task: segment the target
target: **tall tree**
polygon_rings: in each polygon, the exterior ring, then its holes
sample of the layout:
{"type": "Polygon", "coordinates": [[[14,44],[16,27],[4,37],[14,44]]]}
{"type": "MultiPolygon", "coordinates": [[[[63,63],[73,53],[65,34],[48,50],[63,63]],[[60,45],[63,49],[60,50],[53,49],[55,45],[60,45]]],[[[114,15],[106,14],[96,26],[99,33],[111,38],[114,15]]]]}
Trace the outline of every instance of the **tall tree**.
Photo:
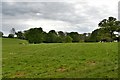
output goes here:
{"type": "Polygon", "coordinates": [[[14,38],[14,35],[13,34],[9,34],[8,37],[9,38],[14,38]]]}
{"type": "Polygon", "coordinates": [[[78,32],[71,32],[66,34],[72,38],[72,42],[79,42],[80,40],[80,34],[79,36],[78,32]]]}
{"type": "MultiPolygon", "coordinates": [[[[111,34],[107,31],[101,28],[94,30],[91,35],[89,39],[89,41],[93,42],[97,42],[102,41],[111,42],[112,41],[111,34]]],[[[116,35],[112,36],[112,37],[116,37],[114,36],[116,35]]]]}
{"type": "Polygon", "coordinates": [[[41,27],[39,28],[32,28],[25,32],[25,37],[29,42],[30,43],[36,43],[34,44],[38,43],[42,43],[44,40],[44,33],[43,35],[44,32],[41,27]]]}
{"type": "Polygon", "coordinates": [[[50,43],[56,43],[58,39],[57,40],[58,36],[55,30],[50,30],[47,35],[47,42],[50,43]]]}
{"type": "Polygon", "coordinates": [[[98,35],[100,31],[100,29],[97,29],[93,31],[89,39],[90,42],[96,42],[100,41],[100,37],[99,39],[98,35]]]}
{"type": "Polygon", "coordinates": [[[117,30],[115,31],[120,32],[120,21],[116,21],[117,30]]]}
{"type": "Polygon", "coordinates": [[[59,42],[64,43],[65,41],[65,37],[66,37],[64,32],[62,31],[60,31],[58,32],[59,42]]]}
{"type": "Polygon", "coordinates": [[[112,40],[113,37],[113,32],[118,30],[118,29],[120,26],[120,21],[117,21],[117,19],[113,17],[109,17],[108,19],[105,19],[101,21],[98,25],[101,29],[102,28],[110,33],[111,37],[112,40]]]}
{"type": "Polygon", "coordinates": [[[0,31],[0,37],[3,37],[3,32],[0,31]]]}
{"type": "Polygon", "coordinates": [[[17,33],[16,31],[17,38],[20,39],[24,39],[25,38],[24,34],[20,31],[18,31],[17,33]]]}
{"type": "Polygon", "coordinates": [[[64,37],[65,35],[66,34],[62,31],[59,31],[58,34],[59,36],[64,37]]]}
{"type": "Polygon", "coordinates": [[[71,43],[73,39],[69,36],[66,36],[65,39],[65,43],[71,43]]]}

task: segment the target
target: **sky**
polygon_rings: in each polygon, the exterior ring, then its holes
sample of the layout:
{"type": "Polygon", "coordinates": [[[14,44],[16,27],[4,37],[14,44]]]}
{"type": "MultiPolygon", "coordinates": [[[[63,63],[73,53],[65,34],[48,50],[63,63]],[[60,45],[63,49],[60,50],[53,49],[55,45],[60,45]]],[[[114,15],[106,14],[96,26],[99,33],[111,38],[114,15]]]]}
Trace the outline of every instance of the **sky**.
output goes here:
{"type": "Polygon", "coordinates": [[[71,32],[86,33],[90,32],[90,33],[94,30],[98,28],[98,23],[104,19],[106,19],[111,16],[117,18],[118,18],[118,4],[119,0],[60,0],[62,1],[54,0],[14,0],[3,0],[0,7],[2,10],[0,13],[0,14],[2,21],[0,21],[1,25],[2,23],[2,27],[1,31],[5,34],[3,35],[8,35],[10,32],[11,28],[15,28],[16,31],[22,31],[37,27],[42,27],[44,31],[49,32],[47,31],[54,30],[58,31],[71,32]]]}

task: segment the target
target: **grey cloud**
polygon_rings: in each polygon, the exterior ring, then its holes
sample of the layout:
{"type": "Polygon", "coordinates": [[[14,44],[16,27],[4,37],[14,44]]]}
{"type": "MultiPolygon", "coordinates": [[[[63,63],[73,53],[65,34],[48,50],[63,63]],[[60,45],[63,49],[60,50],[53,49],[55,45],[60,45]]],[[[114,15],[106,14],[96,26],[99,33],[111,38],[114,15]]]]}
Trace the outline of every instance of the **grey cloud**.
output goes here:
{"type": "MultiPolygon", "coordinates": [[[[15,3],[12,5],[10,5],[10,3],[3,2],[2,7],[3,18],[27,18],[31,17],[29,16],[34,17],[33,14],[36,13],[37,9],[36,11],[37,5],[36,6],[31,4],[31,3],[24,2],[23,4],[23,2],[19,2],[15,3]],[[33,8],[32,9],[32,7],[33,7],[33,8]]],[[[36,4],[38,4],[37,2],[36,4]]],[[[39,6],[40,6],[40,5],[39,4],[39,6]]]]}
{"type": "MultiPolygon", "coordinates": [[[[9,25],[14,26],[18,29],[23,30],[21,29],[25,29],[25,27],[19,27],[19,25],[23,25],[17,22],[19,20],[23,20],[23,24],[24,22],[24,20],[29,19],[38,19],[36,20],[42,19],[46,19],[62,21],[67,22],[73,25],[70,30],[72,30],[80,32],[89,32],[94,29],[97,25],[96,21],[97,22],[100,21],[102,19],[107,15],[108,12],[105,8],[103,11],[104,6],[102,7],[95,7],[90,5],[89,6],[87,2],[81,3],[79,3],[83,8],[78,9],[78,11],[81,13],[77,14],[75,13],[76,9],[74,7],[76,4],[64,2],[17,2],[13,3],[7,2],[3,2],[2,5],[3,24],[3,31],[10,29],[8,28],[7,27],[9,25]],[[36,13],[40,13],[42,15],[36,15],[36,13]],[[13,21],[17,20],[16,21],[16,22],[13,21]],[[7,28],[8,29],[4,29],[6,28],[7,28]],[[85,15],[82,15],[83,14],[85,15]],[[10,20],[11,19],[13,20],[10,20]],[[77,25],[78,24],[80,25],[77,25]]],[[[26,26],[28,25],[24,25],[22,26],[26,26]]],[[[65,29],[67,29],[66,27],[65,29]]]]}
{"type": "Polygon", "coordinates": [[[14,17],[25,14],[35,17],[34,16],[30,14],[33,13],[33,14],[39,12],[42,14],[44,14],[45,17],[48,17],[54,15],[58,13],[63,13],[67,11],[70,12],[70,6],[66,5],[63,3],[57,3],[53,2],[55,3],[51,2],[38,2],[40,3],[32,2],[18,2],[12,5],[11,5],[8,3],[3,2],[2,7],[3,5],[3,9],[1,10],[3,10],[3,14],[6,15],[8,15],[12,17],[16,16],[14,17]]]}
{"type": "Polygon", "coordinates": [[[120,2],[119,0],[118,7],[118,18],[120,21],[120,2]]]}
{"type": "Polygon", "coordinates": [[[16,3],[13,5],[9,5],[9,4],[4,2],[3,5],[3,18],[14,18],[12,19],[17,18],[31,18],[42,19],[40,18],[47,19],[59,20],[66,21],[72,23],[79,23],[80,21],[84,21],[84,19],[85,21],[84,16],[80,16],[80,17],[76,15],[75,16],[74,10],[75,12],[74,6],[73,8],[72,4],[70,4],[63,2],[42,2],[38,3],[34,2],[30,3],[32,2],[28,3],[24,2],[25,3],[20,2],[16,3]],[[39,16],[34,15],[38,12],[42,14],[43,15],[39,16]]]}

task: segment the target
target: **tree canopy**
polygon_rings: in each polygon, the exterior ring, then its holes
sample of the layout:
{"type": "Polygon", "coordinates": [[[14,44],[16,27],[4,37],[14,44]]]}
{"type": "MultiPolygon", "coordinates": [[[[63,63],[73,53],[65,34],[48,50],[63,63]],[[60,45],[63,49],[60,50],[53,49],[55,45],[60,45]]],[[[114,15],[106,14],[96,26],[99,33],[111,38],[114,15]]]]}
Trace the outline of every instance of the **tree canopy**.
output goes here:
{"type": "Polygon", "coordinates": [[[2,37],[3,36],[3,32],[0,31],[0,37],[2,37]]]}
{"type": "MultiPolygon", "coordinates": [[[[65,34],[64,32],[60,31],[56,32],[55,30],[50,30],[48,33],[44,32],[42,28],[41,27],[39,28],[32,28],[26,31],[25,31],[24,35],[26,40],[28,40],[29,43],[36,43],[34,44],[39,43],[62,43],[75,42],[79,42],[80,38],[78,33],[77,32],[73,32],[65,34]]],[[[22,36],[23,36],[21,32],[17,32],[19,33],[16,33],[18,37],[18,38],[22,38],[22,36]]]]}
{"type": "MultiPolygon", "coordinates": [[[[109,19],[104,19],[98,23],[98,29],[97,29],[93,31],[91,32],[93,33],[86,33],[80,34],[77,32],[68,32],[70,33],[66,32],[66,33],[62,31],[58,31],[58,32],[54,30],[50,30],[48,33],[44,31],[43,30],[41,27],[37,28],[32,28],[23,32],[21,31],[16,32],[15,29],[16,28],[13,28],[9,31],[11,32],[8,37],[11,38],[13,38],[16,33],[18,39],[24,39],[28,40],[29,43],[35,43],[33,44],[40,43],[61,43],[76,42],[97,42],[101,41],[112,42],[114,40],[118,40],[119,42],[120,36],[119,37],[117,33],[117,35],[113,33],[116,32],[120,33],[120,20],[119,22],[116,18],[112,17],[107,18],[109,19]]],[[[1,36],[3,35],[2,31],[1,34],[0,32],[1,36]]]]}
{"type": "MultiPolygon", "coordinates": [[[[114,36],[114,32],[116,31],[119,32],[120,26],[120,21],[117,21],[117,19],[113,17],[109,17],[108,19],[103,19],[98,25],[100,28],[104,30],[104,33],[106,30],[106,33],[110,35],[111,40],[112,40],[114,36]]],[[[101,34],[102,34],[102,33],[101,32],[101,34]]]]}

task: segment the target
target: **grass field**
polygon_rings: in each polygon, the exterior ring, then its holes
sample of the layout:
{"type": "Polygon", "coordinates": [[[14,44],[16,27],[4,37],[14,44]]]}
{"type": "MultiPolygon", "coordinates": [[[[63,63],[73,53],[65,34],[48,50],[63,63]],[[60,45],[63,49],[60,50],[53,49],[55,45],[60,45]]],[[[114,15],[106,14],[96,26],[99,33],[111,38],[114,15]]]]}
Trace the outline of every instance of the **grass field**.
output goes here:
{"type": "Polygon", "coordinates": [[[105,77],[112,78],[117,78],[118,76],[117,72],[118,70],[118,43],[70,43],[44,44],[45,43],[39,44],[29,44],[25,41],[24,40],[12,39],[4,39],[3,37],[2,42],[3,43],[2,50],[2,62],[3,78],[16,78],[14,77],[21,78],[107,78],[105,77]],[[25,44],[20,44],[23,43],[25,44]]]}

